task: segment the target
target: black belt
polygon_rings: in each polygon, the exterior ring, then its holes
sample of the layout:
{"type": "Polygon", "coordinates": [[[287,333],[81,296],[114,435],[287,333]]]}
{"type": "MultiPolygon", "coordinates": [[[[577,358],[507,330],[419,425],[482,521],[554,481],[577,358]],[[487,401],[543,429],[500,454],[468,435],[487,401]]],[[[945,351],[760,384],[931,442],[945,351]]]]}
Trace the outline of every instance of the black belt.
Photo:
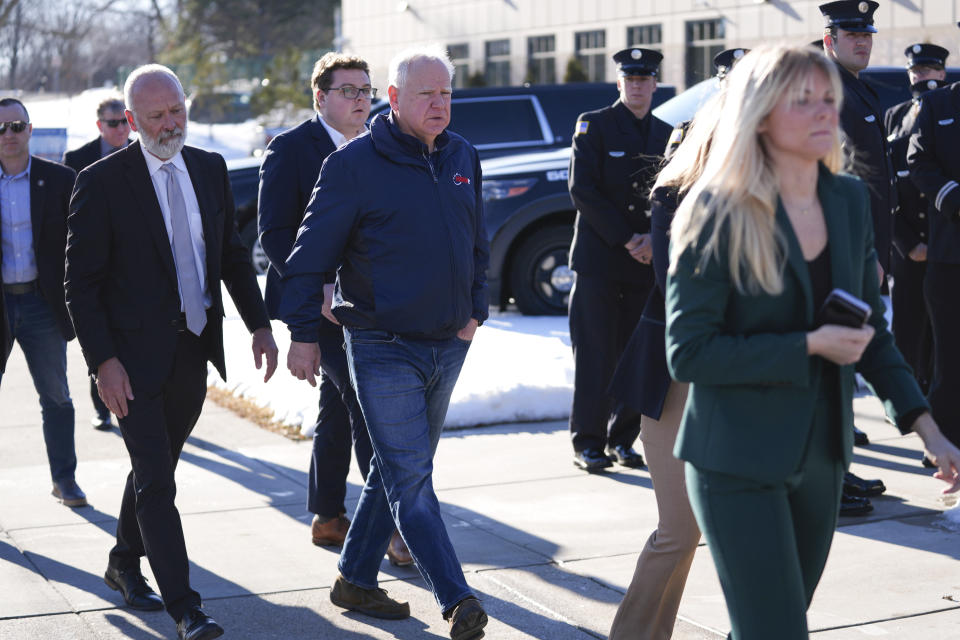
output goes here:
{"type": "Polygon", "coordinates": [[[3,292],[10,295],[20,295],[39,291],[39,285],[37,280],[24,283],[17,283],[3,284],[3,292]]]}

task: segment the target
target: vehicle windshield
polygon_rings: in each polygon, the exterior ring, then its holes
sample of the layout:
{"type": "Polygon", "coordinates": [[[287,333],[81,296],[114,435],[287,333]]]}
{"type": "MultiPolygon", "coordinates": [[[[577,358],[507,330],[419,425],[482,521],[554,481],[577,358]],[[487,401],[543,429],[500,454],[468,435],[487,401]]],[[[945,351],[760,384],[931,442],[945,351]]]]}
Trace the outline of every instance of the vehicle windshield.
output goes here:
{"type": "Polygon", "coordinates": [[[696,84],[685,91],[655,108],[651,113],[656,117],[674,127],[683,122],[691,120],[699,108],[713,95],[719,90],[719,82],[714,76],[696,84]]]}

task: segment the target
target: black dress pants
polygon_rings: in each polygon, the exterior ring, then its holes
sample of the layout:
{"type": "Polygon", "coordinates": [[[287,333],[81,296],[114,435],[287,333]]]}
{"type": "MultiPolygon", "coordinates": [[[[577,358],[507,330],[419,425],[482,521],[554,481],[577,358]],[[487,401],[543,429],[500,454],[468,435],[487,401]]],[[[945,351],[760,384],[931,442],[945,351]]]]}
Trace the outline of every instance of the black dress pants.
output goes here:
{"type": "Polygon", "coordinates": [[[607,391],[611,378],[622,353],[641,315],[653,285],[652,271],[648,281],[639,283],[625,283],[590,275],[578,274],[570,297],[569,310],[569,326],[575,366],[573,403],[569,422],[574,451],[620,445],[631,447],[640,431],[640,414],[624,404],[615,405],[607,391]]]}
{"type": "Polygon", "coordinates": [[[924,292],[933,332],[934,350],[934,362],[933,377],[927,397],[932,409],[932,415],[946,437],[955,445],[960,446],[960,349],[960,298],[957,293],[960,282],[960,264],[929,262],[924,283],[924,292]]]}
{"type": "Polygon", "coordinates": [[[132,462],[132,470],[127,479],[118,519],[116,544],[110,553],[109,565],[120,570],[139,567],[141,557],[146,554],[168,613],[178,621],[190,607],[200,605],[200,596],[189,585],[189,568],[180,516],[174,502],[176,493],[174,474],[182,449],[199,417],[206,394],[207,370],[205,339],[185,331],[179,334],[173,366],[162,388],[151,394],[134,387],[135,399],[128,401],[128,416],[119,420],[119,427],[132,462]]]}
{"type": "Polygon", "coordinates": [[[932,331],[924,297],[924,282],[927,266],[927,262],[918,262],[894,254],[892,262],[894,282],[891,299],[893,311],[892,331],[897,348],[903,355],[906,361],[914,369],[914,374],[922,389],[927,390],[932,376],[933,356],[933,346],[932,331]]]}
{"type": "Polygon", "coordinates": [[[346,480],[349,471],[352,441],[362,478],[366,479],[373,452],[365,422],[349,377],[342,328],[325,320],[320,331],[321,369],[319,412],[314,434],[312,455],[310,463],[307,507],[310,512],[328,519],[345,512],[346,480]]]}

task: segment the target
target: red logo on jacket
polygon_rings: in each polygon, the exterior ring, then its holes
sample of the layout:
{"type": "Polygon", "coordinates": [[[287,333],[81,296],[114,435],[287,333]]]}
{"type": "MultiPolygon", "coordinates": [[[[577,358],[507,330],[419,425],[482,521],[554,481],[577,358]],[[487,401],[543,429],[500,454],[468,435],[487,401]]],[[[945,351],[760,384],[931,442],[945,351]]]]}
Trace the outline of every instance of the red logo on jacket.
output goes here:
{"type": "Polygon", "coordinates": [[[469,185],[471,182],[469,178],[462,176],[458,171],[453,178],[453,182],[458,185],[461,184],[465,184],[469,185]]]}

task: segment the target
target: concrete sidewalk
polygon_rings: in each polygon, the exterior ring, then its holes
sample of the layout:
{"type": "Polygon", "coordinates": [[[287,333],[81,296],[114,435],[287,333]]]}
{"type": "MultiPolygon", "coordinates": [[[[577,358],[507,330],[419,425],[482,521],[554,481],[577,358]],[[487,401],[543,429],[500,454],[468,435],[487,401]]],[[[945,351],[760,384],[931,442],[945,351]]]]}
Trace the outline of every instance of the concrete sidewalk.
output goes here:
{"type": "MultiPolygon", "coordinates": [[[[447,433],[440,445],[434,478],[448,528],[470,582],[490,613],[489,639],[604,639],[639,552],[658,519],[649,476],[644,470],[620,470],[592,477],[573,468],[565,423],[512,424],[447,433]]],[[[178,469],[178,501],[190,554],[193,586],[204,596],[205,609],[225,627],[227,639],[440,639],[449,637],[437,606],[415,569],[396,569],[383,562],[382,585],[393,595],[410,600],[413,617],[404,621],[377,621],[344,612],[330,604],[327,593],[336,575],[337,551],[312,546],[305,503],[310,442],[294,442],[259,428],[209,402],[178,469]]],[[[36,395],[18,347],[14,351],[0,390],[0,640],[152,638],[175,638],[174,624],[164,612],[142,613],[123,608],[119,594],[108,589],[102,581],[129,462],[118,431],[103,434],[89,427],[93,412],[78,346],[69,347],[71,389],[77,409],[78,480],[92,506],[74,510],[61,506],[51,496],[36,395]]],[[[826,640],[883,636],[898,639],[960,637],[960,534],[941,513],[940,484],[919,466],[919,439],[903,437],[882,421],[876,400],[857,400],[858,424],[871,435],[872,446],[858,449],[854,471],[865,477],[882,477],[888,488],[871,516],[842,522],[809,618],[814,637],[826,640]]],[[[691,573],[674,637],[686,640],[722,638],[728,629],[724,603],[708,549],[701,544],[691,573]]],[[[359,495],[360,477],[352,470],[348,509],[359,495]]],[[[317,394],[304,384],[303,393],[317,394]]]]}

